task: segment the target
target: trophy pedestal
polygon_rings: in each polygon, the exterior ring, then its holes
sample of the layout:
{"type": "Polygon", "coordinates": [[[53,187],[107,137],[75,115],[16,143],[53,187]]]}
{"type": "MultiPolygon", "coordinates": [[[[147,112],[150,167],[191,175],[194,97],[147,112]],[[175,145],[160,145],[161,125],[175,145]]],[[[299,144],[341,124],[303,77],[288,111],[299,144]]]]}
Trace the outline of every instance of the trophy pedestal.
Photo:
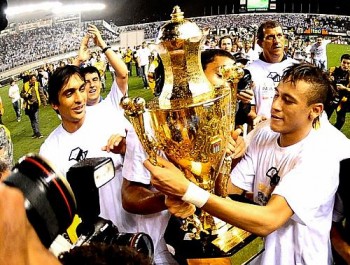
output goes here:
{"type": "Polygon", "coordinates": [[[182,220],[175,217],[171,217],[165,236],[165,240],[174,250],[174,256],[178,263],[182,265],[226,264],[237,265],[245,264],[253,259],[263,251],[264,247],[263,238],[257,236],[235,227],[230,228],[223,236],[216,236],[201,234],[201,239],[198,240],[189,238],[187,233],[181,230],[182,220]]]}
{"type": "Polygon", "coordinates": [[[257,236],[251,235],[251,238],[247,239],[241,246],[232,249],[232,253],[225,257],[205,258],[192,258],[186,260],[188,265],[238,265],[247,264],[259,255],[264,249],[264,243],[262,238],[257,236]]]}
{"type": "MultiPolygon", "coordinates": [[[[164,237],[167,244],[174,248],[174,256],[180,265],[210,265],[215,264],[226,265],[237,265],[246,264],[264,251],[264,242],[263,238],[250,233],[237,227],[226,224],[218,231],[218,235],[207,235],[201,232],[201,238],[198,240],[192,239],[188,236],[192,233],[181,230],[182,219],[172,216],[169,221],[164,237]]],[[[250,203],[250,201],[240,196],[231,196],[231,199],[238,201],[250,203]]]]}

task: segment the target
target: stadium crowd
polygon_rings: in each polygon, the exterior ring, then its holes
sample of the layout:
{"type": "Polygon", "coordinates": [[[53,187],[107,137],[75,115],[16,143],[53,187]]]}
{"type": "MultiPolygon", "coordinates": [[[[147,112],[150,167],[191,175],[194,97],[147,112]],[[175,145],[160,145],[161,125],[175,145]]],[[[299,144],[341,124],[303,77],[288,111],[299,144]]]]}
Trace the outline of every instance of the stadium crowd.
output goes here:
{"type": "MultiPolygon", "coordinates": [[[[28,30],[21,31],[17,30],[11,31],[9,38],[6,33],[0,36],[0,48],[8,52],[0,54],[0,73],[16,67],[57,55],[66,53],[72,51],[77,51],[79,47],[79,39],[83,36],[87,21],[78,27],[76,23],[70,22],[53,24],[28,30]]],[[[306,29],[324,29],[331,33],[346,33],[350,26],[350,17],[346,16],[323,15],[303,14],[254,14],[254,16],[247,14],[236,15],[232,14],[230,15],[225,15],[201,17],[191,18],[202,28],[209,27],[212,33],[212,37],[218,37],[222,34],[216,29],[226,29],[229,34],[238,36],[242,29],[249,29],[252,25],[256,25],[261,21],[270,19],[280,22],[287,30],[291,35],[302,35],[306,29]]],[[[114,32],[104,29],[103,34],[108,43],[117,43],[119,34],[123,32],[138,30],[144,30],[145,40],[154,40],[157,36],[158,31],[160,27],[164,22],[154,22],[150,23],[122,26],[110,25],[114,32]]]]}
{"type": "MultiPolygon", "coordinates": [[[[243,69],[245,84],[238,88],[236,125],[249,124],[249,129],[237,126],[238,134],[233,128],[226,152],[229,157],[242,159],[232,169],[226,189],[240,197],[241,201],[228,200],[204,190],[190,182],[170,161],[159,158],[157,167],[149,162],[133,128],[125,117],[119,101],[127,94],[128,80],[135,66],[137,76],[142,78],[144,88],[161,97],[160,79],[165,79],[160,58],[151,45],[163,22],[158,22],[100,29],[95,25],[69,23],[55,24],[1,36],[0,45],[6,51],[0,59],[3,71],[34,61],[44,61],[48,57],[73,51],[79,51],[76,56],[21,73],[23,84],[21,95],[26,105],[25,111],[32,123],[33,139],[45,137],[39,132],[37,114],[41,101],[46,105],[47,98],[53,109],[60,115],[61,123],[46,139],[40,149],[40,155],[48,159],[66,176],[74,163],[98,156],[112,158],[115,169],[115,178],[97,191],[101,205],[100,216],[114,223],[121,232],[135,233],[140,231],[151,235],[155,249],[155,264],[182,264],[182,260],[172,256],[165,242],[165,235],[171,214],[185,218],[195,212],[195,206],[233,225],[259,236],[265,237],[265,250],[254,260],[260,264],[332,264],[331,230],[341,229],[345,214],[343,205],[337,200],[337,216],[331,219],[339,180],[339,161],[350,157],[350,141],[327,120],[329,100],[336,95],[333,85],[344,91],[332,111],[339,112],[338,105],[350,98],[350,55],[342,56],[340,65],[329,74],[327,67],[326,46],[330,42],[347,43],[347,31],[350,17],[309,15],[305,14],[260,14],[256,15],[230,15],[192,18],[202,28],[214,25],[202,47],[201,62],[204,73],[213,87],[233,85],[233,80],[226,76],[225,67],[236,63],[243,69]],[[134,47],[123,47],[113,50],[110,44],[116,42],[120,33],[134,30],[144,30],[146,41],[134,47]],[[104,100],[99,93],[105,89],[107,69],[111,72],[113,80],[110,92],[104,100]],[[237,122],[238,112],[244,110],[242,124],[237,122]],[[317,30],[325,30],[330,34],[325,38],[317,30]],[[324,153],[332,153],[335,157],[327,157],[324,153]],[[333,145],[326,144],[330,136],[333,145]],[[245,203],[249,198],[255,203],[245,203]],[[247,139],[244,133],[251,132],[247,139]],[[318,189],[313,189],[316,182],[318,189]],[[337,224],[332,227],[332,220],[337,224]]],[[[15,221],[26,220],[24,210],[17,205],[23,205],[23,196],[1,185],[0,192],[2,199],[12,198],[9,209],[0,202],[0,210],[8,214],[1,216],[0,232],[11,224],[8,215],[20,216],[15,221]]],[[[48,252],[43,249],[37,237],[31,237],[29,241],[15,241],[24,250],[30,250],[48,261],[48,252]]],[[[8,253],[8,258],[16,259],[15,251],[3,243],[7,247],[0,250],[0,259],[8,253]]],[[[342,258],[347,256],[340,251],[348,248],[334,244],[342,258]]],[[[32,227],[27,223],[28,234],[35,234],[32,227]]],[[[340,118],[344,118],[348,109],[344,107],[340,118]]],[[[73,243],[73,237],[66,234],[68,243],[73,243]]],[[[341,239],[332,233],[333,242],[341,239]]]]}

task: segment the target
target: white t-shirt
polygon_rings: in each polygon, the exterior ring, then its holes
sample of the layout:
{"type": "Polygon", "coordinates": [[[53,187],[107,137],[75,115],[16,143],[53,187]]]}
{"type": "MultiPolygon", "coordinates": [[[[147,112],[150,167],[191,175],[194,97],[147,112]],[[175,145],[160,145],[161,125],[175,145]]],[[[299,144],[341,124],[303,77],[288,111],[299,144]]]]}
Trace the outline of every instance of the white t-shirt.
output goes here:
{"type": "Polygon", "coordinates": [[[86,113],[85,120],[82,126],[75,133],[69,133],[60,125],[51,133],[40,148],[40,154],[51,162],[65,175],[69,168],[77,162],[85,158],[102,157],[111,157],[115,167],[115,177],[109,182],[99,189],[101,212],[100,216],[113,222],[118,228],[120,232],[125,232],[132,231],[135,225],[135,217],[123,209],[121,201],[122,168],[123,164],[123,158],[120,154],[108,153],[100,149],[107,144],[107,141],[112,134],[126,135],[126,130],[133,130],[130,124],[125,118],[121,112],[116,110],[109,105],[100,103],[95,106],[87,108],[86,113]]]}
{"type": "MultiPolygon", "coordinates": [[[[313,53],[314,55],[313,59],[316,60],[326,62],[327,60],[326,47],[330,42],[331,44],[331,40],[323,40],[321,44],[322,45],[318,45],[318,43],[316,43],[311,46],[310,53],[313,53]]],[[[325,64],[326,66],[328,65],[326,64],[325,64]]]]}
{"type": "MultiPolygon", "coordinates": [[[[154,260],[156,264],[178,264],[171,256],[167,249],[164,237],[164,233],[170,217],[168,210],[163,210],[165,211],[147,215],[138,215],[138,220],[134,232],[144,232],[150,235],[153,241],[155,249],[155,258],[154,260]]],[[[129,132],[126,139],[127,143],[127,148],[125,156],[125,160],[123,170],[123,177],[129,181],[141,183],[146,185],[150,185],[151,176],[148,170],[143,165],[143,163],[148,157],[143,148],[134,130],[129,132]]],[[[150,189],[155,190],[151,185],[150,189]]]]}
{"type": "Polygon", "coordinates": [[[13,84],[15,85],[9,87],[9,89],[8,94],[11,99],[12,103],[13,103],[19,100],[20,99],[20,95],[19,88],[17,84],[13,84]]]}
{"type": "Polygon", "coordinates": [[[313,130],[300,142],[285,148],[280,147],[277,142],[279,134],[272,131],[269,126],[269,122],[265,122],[255,130],[244,158],[234,169],[231,174],[231,180],[233,184],[245,190],[253,192],[255,202],[261,205],[265,205],[269,199],[271,194],[277,194],[285,198],[294,213],[292,217],[281,227],[267,236],[265,240],[265,249],[260,258],[260,264],[276,264],[280,265],[301,264],[331,264],[330,231],[335,193],[338,185],[339,164],[337,158],[328,155],[330,150],[327,145],[321,143],[326,140],[323,133],[318,133],[313,130]],[[271,178],[276,172],[280,179],[274,190],[270,184],[271,178]]]}
{"type": "Polygon", "coordinates": [[[110,91],[104,100],[95,105],[90,106],[86,106],[89,108],[99,106],[99,108],[105,108],[105,105],[108,109],[109,108],[111,107],[124,113],[124,109],[121,107],[120,102],[123,96],[124,96],[117,84],[114,80],[110,91]]]}
{"type": "Polygon", "coordinates": [[[252,80],[256,86],[253,89],[254,93],[254,97],[251,103],[256,105],[257,115],[262,115],[267,118],[271,118],[271,109],[273,98],[275,94],[275,88],[279,83],[284,70],[289,66],[299,62],[295,60],[290,58],[288,58],[279,63],[269,63],[265,62],[260,59],[254,61],[246,67],[251,72],[252,80]]]}
{"type": "Polygon", "coordinates": [[[140,48],[137,52],[137,54],[140,60],[140,66],[144,66],[149,64],[149,58],[151,54],[150,50],[146,47],[144,48],[140,48]]]}

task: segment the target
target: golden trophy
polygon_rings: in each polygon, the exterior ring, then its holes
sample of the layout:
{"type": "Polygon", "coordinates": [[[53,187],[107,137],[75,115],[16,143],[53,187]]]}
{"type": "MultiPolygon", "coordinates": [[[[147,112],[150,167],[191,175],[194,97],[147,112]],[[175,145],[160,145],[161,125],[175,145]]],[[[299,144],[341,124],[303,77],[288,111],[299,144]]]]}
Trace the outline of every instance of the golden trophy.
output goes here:
{"type": "MultiPolygon", "coordinates": [[[[183,172],[186,177],[200,187],[212,193],[215,191],[215,181],[219,173],[224,157],[234,118],[232,95],[235,95],[230,86],[214,87],[207,79],[201,67],[200,58],[201,49],[206,33],[200,30],[196,24],[185,19],[179,7],[175,6],[171,15],[171,20],[162,26],[155,46],[164,66],[164,84],[161,94],[148,102],[141,98],[124,98],[121,103],[127,117],[133,125],[142,145],[149,156],[149,160],[156,166],[158,154],[162,153],[183,172]]],[[[233,231],[232,226],[227,224],[203,211],[183,220],[182,228],[186,233],[186,238],[198,245],[203,252],[199,254],[198,258],[202,258],[230,255],[234,247],[241,245],[251,234],[240,229],[233,231]],[[207,249],[212,248],[217,250],[207,249]]],[[[231,70],[229,75],[238,76],[240,75],[231,70]]]]}

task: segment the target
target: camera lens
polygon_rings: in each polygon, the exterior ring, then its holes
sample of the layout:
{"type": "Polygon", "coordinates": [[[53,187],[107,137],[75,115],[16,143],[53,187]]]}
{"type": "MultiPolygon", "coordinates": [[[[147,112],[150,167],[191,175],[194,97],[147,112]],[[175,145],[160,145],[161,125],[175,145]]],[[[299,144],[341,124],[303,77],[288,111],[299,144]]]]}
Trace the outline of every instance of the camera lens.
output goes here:
{"type": "Polygon", "coordinates": [[[11,175],[4,181],[6,185],[20,189],[23,193],[25,197],[25,205],[27,216],[43,244],[48,248],[57,235],[65,231],[71,223],[76,211],[76,202],[72,191],[69,185],[63,177],[56,171],[42,158],[36,155],[30,154],[20,159],[19,163],[15,165],[11,175]]]}
{"type": "Polygon", "coordinates": [[[103,243],[109,245],[113,244],[121,246],[127,246],[132,248],[150,258],[153,259],[154,251],[153,241],[149,235],[144,233],[120,233],[115,225],[109,220],[99,217],[92,223],[86,223],[82,222],[77,229],[77,234],[81,237],[82,235],[85,241],[80,242],[83,244],[89,244],[92,242],[98,243],[96,242],[103,243]]]}
{"type": "Polygon", "coordinates": [[[132,247],[134,249],[148,257],[153,257],[154,250],[153,243],[151,238],[148,234],[142,233],[118,233],[115,237],[113,241],[114,244],[132,247]]]}

